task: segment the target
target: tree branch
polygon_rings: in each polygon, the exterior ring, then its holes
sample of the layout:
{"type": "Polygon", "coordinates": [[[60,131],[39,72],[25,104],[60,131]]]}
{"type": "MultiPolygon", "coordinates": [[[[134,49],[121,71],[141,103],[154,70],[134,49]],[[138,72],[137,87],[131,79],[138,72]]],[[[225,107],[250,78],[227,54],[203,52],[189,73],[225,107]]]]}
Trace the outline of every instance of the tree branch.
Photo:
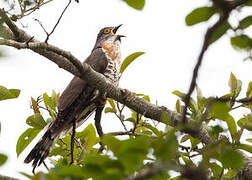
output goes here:
{"type": "Polygon", "coordinates": [[[202,63],[203,59],[203,57],[208,48],[211,44],[211,39],[213,34],[229,17],[230,12],[237,7],[246,3],[249,0],[239,0],[233,1],[219,0],[213,0],[214,3],[222,10],[222,14],[220,14],[220,18],[219,19],[212,27],[208,29],[205,35],[204,41],[199,55],[198,59],[193,71],[193,75],[191,81],[190,86],[185,98],[185,105],[183,113],[183,124],[187,123],[186,122],[186,117],[188,106],[189,106],[190,98],[195,88],[196,84],[196,80],[198,75],[199,69],[202,63]]]}
{"type": "MultiPolygon", "coordinates": [[[[14,47],[18,49],[29,49],[47,58],[58,65],[58,66],[75,75],[89,82],[89,84],[94,86],[103,92],[107,92],[108,97],[110,97],[136,111],[148,118],[174,126],[180,123],[182,119],[181,115],[173,111],[169,110],[164,107],[160,107],[156,105],[150,103],[138,97],[133,93],[128,90],[119,88],[115,86],[111,83],[101,74],[96,72],[86,63],[82,63],[70,53],[49,44],[40,42],[35,39],[31,40],[31,36],[26,33],[18,28],[13,22],[8,19],[8,15],[6,18],[7,24],[13,34],[10,36],[15,40],[0,39],[0,45],[5,45],[14,47]],[[169,122],[163,122],[162,116],[164,111],[167,116],[168,116],[169,122]],[[27,41],[31,41],[28,44],[27,41]]],[[[211,140],[206,131],[206,130],[199,126],[198,126],[192,131],[188,131],[192,136],[199,139],[203,143],[207,144],[211,143],[211,140]]],[[[0,8],[0,15],[5,14],[0,8]]]]}

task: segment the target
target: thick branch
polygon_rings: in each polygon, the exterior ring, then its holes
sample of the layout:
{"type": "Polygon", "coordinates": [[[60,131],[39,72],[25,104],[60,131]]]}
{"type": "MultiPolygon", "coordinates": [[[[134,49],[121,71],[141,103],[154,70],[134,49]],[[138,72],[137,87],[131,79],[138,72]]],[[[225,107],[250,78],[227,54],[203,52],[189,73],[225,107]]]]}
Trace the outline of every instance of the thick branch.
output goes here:
{"type": "MultiPolygon", "coordinates": [[[[164,108],[165,107],[159,107],[144,100],[138,97],[133,93],[125,89],[121,89],[116,87],[112,83],[108,82],[104,76],[94,71],[88,64],[82,63],[69,52],[65,52],[65,51],[49,44],[40,42],[30,42],[27,46],[27,42],[18,42],[11,40],[0,39],[0,45],[5,45],[17,48],[18,49],[30,49],[46,57],[54,62],[64,69],[83,79],[88,80],[89,84],[95,86],[100,90],[107,93],[108,96],[125,105],[144,115],[145,117],[150,118],[156,120],[160,122],[167,123],[163,121],[161,117],[164,110],[170,118],[169,125],[175,126],[181,122],[181,115],[177,113],[164,108]],[[55,53],[61,56],[58,61],[55,61],[55,53]],[[72,62],[67,64],[68,61],[72,62]],[[75,67],[77,67],[77,71],[75,67]],[[60,60],[63,59],[63,61],[60,60]]],[[[209,137],[203,128],[199,127],[197,129],[189,133],[194,137],[200,139],[203,143],[207,144],[211,142],[209,137]]]]}

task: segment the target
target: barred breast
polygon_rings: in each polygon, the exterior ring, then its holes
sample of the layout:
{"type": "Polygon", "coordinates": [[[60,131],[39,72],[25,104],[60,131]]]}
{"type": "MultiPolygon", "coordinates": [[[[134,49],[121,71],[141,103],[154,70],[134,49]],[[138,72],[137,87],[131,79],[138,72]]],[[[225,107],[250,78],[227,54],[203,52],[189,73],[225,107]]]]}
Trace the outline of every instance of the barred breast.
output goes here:
{"type": "Polygon", "coordinates": [[[120,49],[119,42],[115,41],[117,42],[112,41],[113,42],[109,41],[103,43],[102,48],[104,52],[106,55],[108,62],[108,64],[104,73],[104,76],[110,80],[113,83],[117,86],[119,82],[120,73],[121,59],[121,54],[120,49]]]}

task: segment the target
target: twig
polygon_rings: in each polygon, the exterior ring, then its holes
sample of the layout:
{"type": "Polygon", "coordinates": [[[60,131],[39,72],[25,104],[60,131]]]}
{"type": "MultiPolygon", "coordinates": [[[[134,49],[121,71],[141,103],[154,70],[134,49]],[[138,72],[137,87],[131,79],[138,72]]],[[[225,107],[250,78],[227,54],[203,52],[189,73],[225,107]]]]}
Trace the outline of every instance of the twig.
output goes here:
{"type": "Polygon", "coordinates": [[[221,8],[222,12],[219,19],[212,27],[208,29],[205,35],[204,42],[200,53],[196,64],[193,71],[193,75],[191,80],[190,87],[185,97],[185,105],[183,113],[183,117],[182,120],[183,124],[185,124],[187,120],[186,117],[188,107],[190,102],[190,98],[192,93],[194,90],[196,85],[196,81],[198,74],[199,69],[202,63],[203,57],[204,55],[211,43],[211,39],[212,35],[216,30],[218,28],[227,20],[231,11],[237,7],[249,1],[247,0],[228,1],[222,0],[213,0],[214,3],[221,8]]]}
{"type": "Polygon", "coordinates": [[[104,106],[101,106],[97,108],[95,114],[95,124],[97,132],[100,138],[100,143],[99,141],[100,147],[98,151],[98,153],[101,153],[104,149],[104,145],[102,143],[101,139],[103,135],[103,132],[102,127],[100,121],[101,123],[102,112],[104,108],[104,106]]]}
{"type": "Polygon", "coordinates": [[[48,38],[49,34],[44,27],[40,20],[39,20],[35,18],[33,19],[36,21],[37,21],[45,33],[46,33],[46,34],[48,38]]]}
{"type": "Polygon", "coordinates": [[[48,1],[40,3],[37,3],[37,5],[28,9],[24,11],[20,3],[19,6],[20,4],[21,14],[14,16],[18,19],[19,19],[29,15],[34,12],[34,11],[38,9],[42,6],[54,0],[48,0],[48,1]]]}
{"type": "Polygon", "coordinates": [[[119,112],[119,116],[116,112],[115,114],[118,118],[123,126],[124,130],[127,131],[128,131],[126,126],[124,122],[123,121],[122,116],[122,112],[125,106],[124,105],[121,109],[118,101],[117,104],[117,108],[119,112]]]}
{"type": "Polygon", "coordinates": [[[152,135],[148,135],[140,133],[134,133],[131,131],[120,131],[116,132],[111,132],[106,134],[106,135],[121,136],[125,135],[134,136],[147,136],[153,138],[157,138],[157,136],[152,135]]]}
{"type": "Polygon", "coordinates": [[[74,141],[75,137],[76,123],[74,119],[72,123],[73,125],[71,139],[71,160],[70,164],[73,164],[74,160],[74,141]]]}
{"type": "Polygon", "coordinates": [[[219,176],[218,180],[221,180],[224,172],[224,168],[223,167],[219,176]]]}
{"type": "Polygon", "coordinates": [[[137,118],[135,122],[134,126],[132,130],[132,134],[133,132],[134,134],[137,127],[137,125],[138,125],[140,120],[138,111],[137,113],[137,118]]]}
{"type": "Polygon", "coordinates": [[[60,21],[63,16],[63,14],[64,14],[66,10],[69,6],[71,2],[71,0],[69,0],[68,4],[67,5],[64,9],[56,23],[54,27],[50,33],[48,34],[47,35],[47,39],[46,37],[45,43],[47,43],[49,39],[50,35],[52,35],[60,21]]]}
{"type": "Polygon", "coordinates": [[[205,36],[203,45],[200,53],[196,64],[193,71],[193,76],[191,80],[190,87],[185,97],[185,107],[184,107],[182,123],[185,124],[187,121],[186,117],[187,111],[188,105],[189,107],[190,99],[191,95],[194,90],[196,85],[196,81],[198,74],[199,69],[202,63],[203,57],[205,53],[210,45],[210,40],[214,31],[227,20],[228,16],[228,14],[223,14],[225,15],[220,16],[219,20],[210,28],[207,31],[205,36]]]}

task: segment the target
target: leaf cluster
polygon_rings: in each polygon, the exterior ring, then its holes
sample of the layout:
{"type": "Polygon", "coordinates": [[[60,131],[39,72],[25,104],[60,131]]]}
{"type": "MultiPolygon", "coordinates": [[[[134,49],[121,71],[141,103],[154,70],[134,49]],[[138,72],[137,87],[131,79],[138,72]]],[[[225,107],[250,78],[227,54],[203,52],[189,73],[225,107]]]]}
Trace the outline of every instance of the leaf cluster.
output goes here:
{"type": "MultiPolygon", "coordinates": [[[[221,24],[216,31],[214,31],[212,36],[210,39],[210,43],[212,43],[216,41],[229,31],[233,32],[234,35],[230,37],[230,42],[233,47],[237,50],[243,50],[247,52],[252,52],[251,51],[252,47],[252,41],[251,37],[248,33],[251,28],[252,22],[252,16],[250,15],[249,15],[239,20],[238,21],[237,25],[232,25],[229,21],[229,19],[221,24]]],[[[222,10],[215,4],[213,2],[210,6],[206,6],[197,8],[187,15],[185,21],[188,26],[192,26],[198,24],[198,23],[207,22],[209,19],[215,15],[222,16],[223,14],[222,10]]],[[[250,0],[248,2],[241,7],[239,7],[238,11],[240,11],[244,8],[252,6],[252,1],[250,0]]],[[[249,56],[245,59],[251,59],[250,53],[249,54],[249,56]]]]}

